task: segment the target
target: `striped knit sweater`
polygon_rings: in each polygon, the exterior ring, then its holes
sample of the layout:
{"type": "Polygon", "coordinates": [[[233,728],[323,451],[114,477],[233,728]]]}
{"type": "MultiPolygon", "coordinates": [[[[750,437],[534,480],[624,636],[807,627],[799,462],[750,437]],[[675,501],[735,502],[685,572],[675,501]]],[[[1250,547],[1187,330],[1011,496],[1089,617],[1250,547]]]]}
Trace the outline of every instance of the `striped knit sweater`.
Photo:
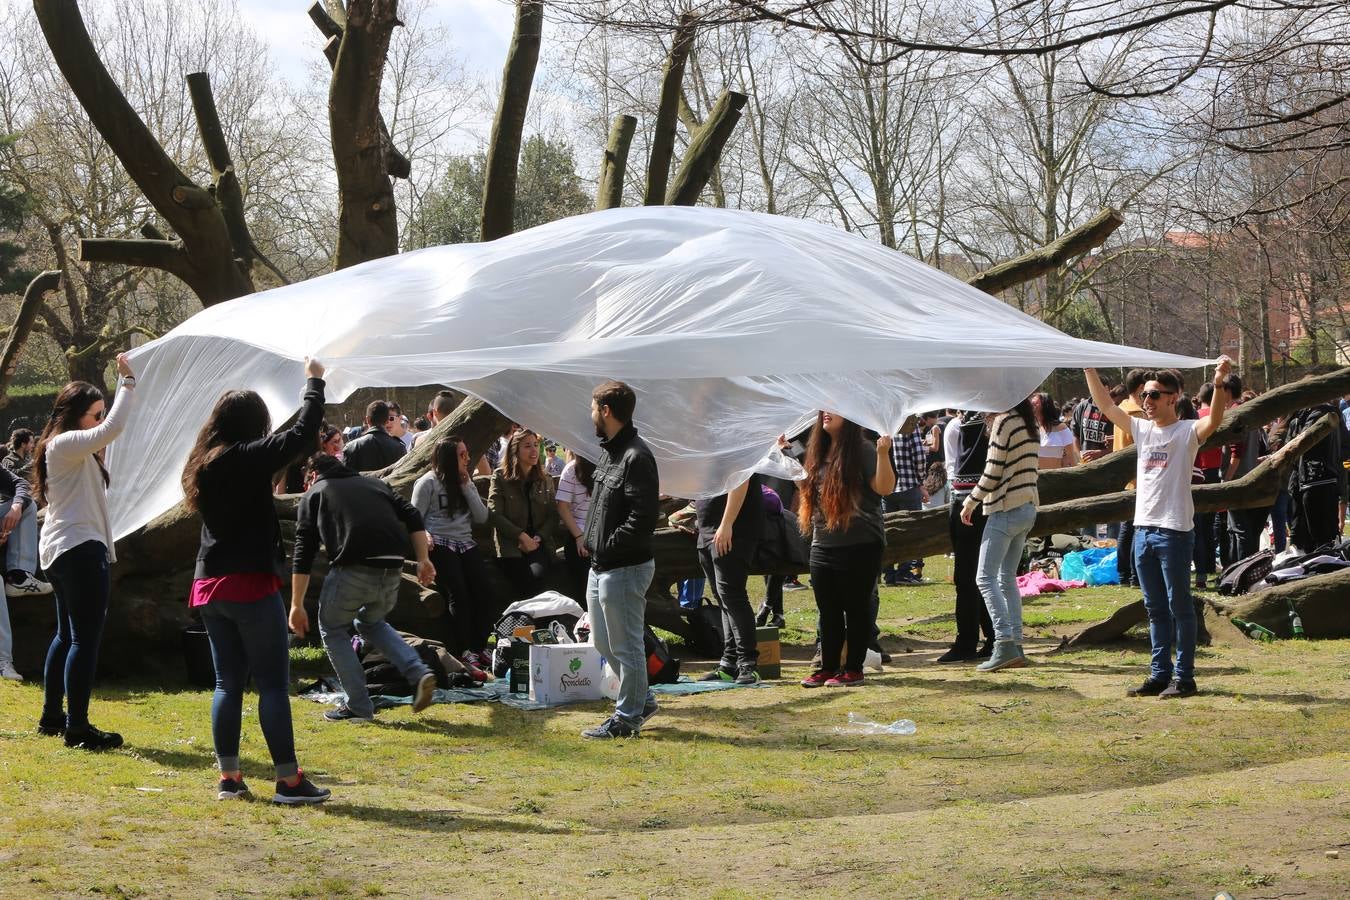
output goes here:
{"type": "Polygon", "coordinates": [[[987,515],[996,511],[1012,510],[1028,502],[1040,505],[1037,486],[1039,439],[1037,435],[1028,431],[1021,416],[1014,413],[1006,413],[997,417],[993,424],[986,464],[978,484],[972,491],[969,500],[983,504],[983,512],[987,515]]]}

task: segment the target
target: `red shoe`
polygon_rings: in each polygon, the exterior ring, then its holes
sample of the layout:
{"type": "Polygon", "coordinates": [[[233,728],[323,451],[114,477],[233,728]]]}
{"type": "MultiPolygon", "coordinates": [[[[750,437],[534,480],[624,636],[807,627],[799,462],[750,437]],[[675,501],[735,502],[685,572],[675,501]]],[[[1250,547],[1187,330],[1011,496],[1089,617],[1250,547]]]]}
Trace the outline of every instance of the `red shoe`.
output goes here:
{"type": "Polygon", "coordinates": [[[801,682],[801,686],[808,688],[813,688],[820,687],[828,683],[833,677],[830,673],[823,670],[817,670],[805,678],[801,682]]]}
{"type": "Polygon", "coordinates": [[[849,671],[845,670],[830,678],[824,682],[825,686],[836,687],[847,687],[860,686],[864,680],[864,674],[860,671],[849,671]]]}
{"type": "Polygon", "coordinates": [[[481,669],[476,666],[466,664],[466,674],[477,683],[484,683],[487,679],[487,674],[481,669]]]}

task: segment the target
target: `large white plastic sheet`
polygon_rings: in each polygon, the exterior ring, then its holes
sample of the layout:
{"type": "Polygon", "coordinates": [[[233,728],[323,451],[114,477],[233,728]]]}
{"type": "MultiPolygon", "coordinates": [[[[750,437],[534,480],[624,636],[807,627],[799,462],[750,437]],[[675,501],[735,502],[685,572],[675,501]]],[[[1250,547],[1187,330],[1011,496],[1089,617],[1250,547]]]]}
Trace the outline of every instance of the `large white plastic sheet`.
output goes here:
{"type": "Polygon", "coordinates": [[[635,423],[657,456],[663,492],[689,498],[720,493],[766,462],[774,437],[823,407],[878,431],[896,431],[907,415],[934,407],[1004,410],[1038,386],[1054,367],[1117,366],[1195,367],[1205,360],[1071,338],[999,300],[905,255],[825,224],[748,212],[685,207],[638,207],[568,218],[488,243],[439,247],[406,253],[211,307],[130,354],[138,378],[139,410],[110,452],[114,529],[120,538],[181,500],[180,472],[196,433],[221,391],[246,388],[260,392],[278,423],[295,411],[304,379],[300,360],[311,355],[327,365],[327,400],[340,402],[358,387],[444,384],[480,397],[512,418],[594,459],[599,449],[589,417],[590,391],[612,377],[629,382],[639,395],[635,423]]]}

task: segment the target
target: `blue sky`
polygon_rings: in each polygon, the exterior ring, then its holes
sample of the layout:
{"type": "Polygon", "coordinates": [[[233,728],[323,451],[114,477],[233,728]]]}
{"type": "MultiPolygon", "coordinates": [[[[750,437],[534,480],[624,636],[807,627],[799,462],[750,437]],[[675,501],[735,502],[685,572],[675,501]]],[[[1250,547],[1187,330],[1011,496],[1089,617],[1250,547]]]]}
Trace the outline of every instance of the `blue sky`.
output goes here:
{"type": "MultiPolygon", "coordinates": [[[[429,14],[450,30],[458,53],[471,71],[488,71],[500,68],[509,44],[514,18],[514,5],[506,0],[432,0],[429,14]]],[[[322,39],[306,13],[313,0],[238,0],[239,13],[269,45],[273,61],[281,73],[289,80],[299,80],[307,75],[307,65],[321,53],[322,39]]]]}

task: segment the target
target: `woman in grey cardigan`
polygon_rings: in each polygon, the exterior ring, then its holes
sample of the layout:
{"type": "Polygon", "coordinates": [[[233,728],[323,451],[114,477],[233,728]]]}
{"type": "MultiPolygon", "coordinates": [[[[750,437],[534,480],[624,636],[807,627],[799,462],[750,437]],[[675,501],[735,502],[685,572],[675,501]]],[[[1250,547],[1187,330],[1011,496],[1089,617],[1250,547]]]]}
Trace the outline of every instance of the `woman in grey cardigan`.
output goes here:
{"type": "Polygon", "coordinates": [[[45,705],[37,730],[44,735],[64,735],[65,745],[94,751],[121,747],[122,735],[101,731],[89,724],[88,709],[110,594],[110,564],[115,562],[114,539],[105,496],[110,479],[101,454],[122,431],[134,405],[135,378],[124,354],[117,356],[117,370],[121,379],[111,412],[105,418],[106,404],[102,391],[86,382],[72,382],[58,396],[35,453],[36,494],[48,504],[39,542],[39,560],[54,585],[58,628],[45,661],[45,705]]]}

